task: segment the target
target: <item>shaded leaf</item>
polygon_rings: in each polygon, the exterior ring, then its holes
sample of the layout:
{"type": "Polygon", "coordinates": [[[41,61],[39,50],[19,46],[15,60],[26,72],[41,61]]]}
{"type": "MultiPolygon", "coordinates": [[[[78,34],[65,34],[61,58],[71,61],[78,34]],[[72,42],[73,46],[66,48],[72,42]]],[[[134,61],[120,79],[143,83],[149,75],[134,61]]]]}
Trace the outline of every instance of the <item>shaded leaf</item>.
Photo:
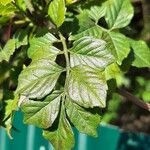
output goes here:
{"type": "Polygon", "coordinates": [[[32,99],[33,98],[41,99],[52,91],[56,83],[59,76],[63,70],[63,68],[62,68],[55,63],[51,61],[48,59],[43,59],[32,62],[27,68],[26,68],[23,70],[19,76],[18,82],[18,86],[16,92],[18,94],[23,95],[27,97],[32,99]]]}
{"type": "Polygon", "coordinates": [[[22,104],[22,108],[21,106],[23,113],[24,111],[24,122],[28,124],[32,124],[38,126],[36,127],[44,128],[48,128],[52,125],[56,118],[59,112],[61,96],[61,92],[59,91],[54,91],[51,95],[47,96],[45,100],[43,101],[37,101],[29,100],[23,103],[22,104]]]}
{"type": "Polygon", "coordinates": [[[14,34],[13,38],[14,38],[16,42],[15,41],[16,45],[16,48],[18,48],[23,45],[27,45],[28,43],[28,34],[27,30],[19,29],[21,30],[19,30],[14,34]]]}
{"type": "Polygon", "coordinates": [[[0,52],[0,62],[4,60],[7,61],[9,61],[11,54],[12,56],[15,50],[15,39],[12,39],[8,40],[8,41],[4,47],[0,52]]]}
{"type": "Polygon", "coordinates": [[[78,40],[74,42],[74,46],[70,49],[70,61],[71,67],[73,67],[79,65],[86,65],[92,67],[104,68],[105,67],[114,61],[113,57],[111,53],[107,48],[106,46],[106,42],[102,40],[93,38],[93,37],[86,36],[86,37],[81,38],[78,40]]]}
{"type": "Polygon", "coordinates": [[[78,30],[77,28],[75,34],[81,33],[82,32],[94,26],[95,26],[95,22],[92,20],[91,19],[86,11],[83,11],[83,12],[76,16],[76,18],[78,22],[78,30]]]}
{"type": "Polygon", "coordinates": [[[86,66],[77,66],[73,68],[72,67],[68,81],[68,85],[67,89],[69,97],[76,103],[87,108],[91,107],[92,108],[97,106],[100,107],[105,107],[106,103],[106,94],[107,86],[105,78],[103,71],[86,66]]]}

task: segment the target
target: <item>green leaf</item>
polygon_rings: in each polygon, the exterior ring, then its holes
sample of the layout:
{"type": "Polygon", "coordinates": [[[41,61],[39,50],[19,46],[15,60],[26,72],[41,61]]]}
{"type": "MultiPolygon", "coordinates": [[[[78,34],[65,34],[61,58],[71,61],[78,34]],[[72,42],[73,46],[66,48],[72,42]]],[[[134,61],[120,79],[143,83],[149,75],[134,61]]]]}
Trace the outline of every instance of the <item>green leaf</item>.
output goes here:
{"type": "Polygon", "coordinates": [[[15,13],[15,12],[17,9],[16,8],[12,3],[8,4],[5,6],[0,3],[0,15],[2,16],[6,16],[13,17],[15,13]]]}
{"type": "Polygon", "coordinates": [[[27,30],[19,29],[21,30],[19,30],[15,33],[13,37],[16,41],[15,44],[16,42],[16,48],[19,48],[21,46],[29,44],[28,43],[28,34],[27,30]]]}
{"type": "Polygon", "coordinates": [[[32,56],[32,60],[34,61],[38,61],[36,60],[47,58],[48,60],[48,57],[51,61],[55,61],[57,55],[59,54],[60,50],[59,50],[53,46],[49,45],[44,45],[46,46],[42,46],[38,49],[36,51],[32,56]]]}
{"type": "Polygon", "coordinates": [[[26,8],[25,0],[15,0],[15,2],[20,9],[24,11],[26,11],[27,7],[26,8]]]}
{"type": "Polygon", "coordinates": [[[50,3],[49,7],[48,12],[48,14],[52,20],[57,26],[58,27],[59,27],[63,24],[65,17],[66,8],[65,7],[65,1],[63,0],[54,0],[50,3]]]}
{"type": "Polygon", "coordinates": [[[59,123],[57,129],[53,130],[44,130],[43,135],[44,137],[52,143],[55,149],[56,150],[71,150],[73,148],[74,144],[74,135],[71,127],[66,117],[65,113],[61,111],[60,117],[59,119],[59,123]]]}
{"type": "Polygon", "coordinates": [[[119,75],[120,77],[121,71],[117,64],[115,63],[112,64],[106,67],[105,71],[105,75],[107,80],[113,79],[113,78],[117,80],[118,78],[119,75]]]}
{"type": "Polygon", "coordinates": [[[82,32],[94,26],[95,26],[95,22],[92,20],[91,19],[86,11],[81,12],[79,15],[77,15],[75,19],[77,19],[78,25],[78,29],[76,29],[75,33],[77,34],[82,32]]]}
{"type": "Polygon", "coordinates": [[[108,44],[108,48],[110,49],[112,53],[116,58],[118,64],[121,65],[122,61],[127,57],[130,51],[130,47],[129,43],[128,38],[123,35],[123,34],[116,32],[107,32],[106,35],[105,40],[106,40],[108,44]]]}
{"type": "Polygon", "coordinates": [[[86,65],[92,67],[104,68],[105,67],[114,61],[113,56],[109,50],[108,50],[106,46],[106,42],[102,40],[93,38],[93,37],[86,36],[86,37],[81,38],[78,40],[74,42],[74,44],[73,48],[70,49],[70,61],[71,67],[73,67],[79,65],[86,65]]]}
{"type": "Polygon", "coordinates": [[[5,112],[5,116],[3,120],[7,119],[8,118],[12,115],[13,112],[17,110],[18,106],[17,103],[18,105],[18,96],[17,96],[13,99],[8,100],[4,101],[6,102],[5,112]]]}
{"type": "Polygon", "coordinates": [[[35,38],[31,39],[30,44],[30,48],[28,50],[28,57],[32,59],[33,55],[35,55],[35,52],[36,54],[38,50],[38,53],[41,53],[36,55],[40,58],[39,59],[43,57],[45,52],[45,56],[49,53],[50,53],[49,55],[53,54],[52,55],[52,56],[58,53],[59,52],[56,48],[52,47],[52,44],[59,41],[58,40],[58,39],[50,33],[45,34],[43,37],[33,37],[35,38]],[[56,53],[55,51],[56,49],[56,53]]]}
{"type": "Polygon", "coordinates": [[[66,0],[66,4],[69,5],[70,5],[78,1],[81,1],[79,0],[66,0]]]}
{"type": "Polygon", "coordinates": [[[106,4],[107,9],[106,12],[105,18],[107,23],[108,23],[109,28],[112,29],[122,28],[128,25],[130,22],[132,18],[134,13],[133,8],[131,4],[130,0],[108,0],[106,4]]]}
{"type": "Polygon", "coordinates": [[[18,96],[17,95],[13,98],[15,99],[10,99],[5,101],[6,103],[5,112],[3,120],[5,125],[6,130],[9,137],[12,139],[11,133],[12,125],[13,118],[14,114],[14,112],[18,110],[18,104],[17,106],[18,102],[18,96]]]}
{"type": "Polygon", "coordinates": [[[51,95],[47,96],[45,100],[43,101],[37,101],[29,100],[21,104],[22,108],[21,106],[23,113],[24,111],[24,122],[27,124],[32,124],[36,126],[42,128],[46,128],[44,129],[51,127],[53,123],[58,115],[60,106],[61,94],[61,92],[59,91],[54,91],[51,95]]]}
{"type": "Polygon", "coordinates": [[[4,60],[7,61],[9,61],[11,54],[12,56],[15,50],[15,40],[13,39],[12,39],[8,40],[8,41],[4,47],[3,50],[0,51],[0,62],[4,60]]]}
{"type": "Polygon", "coordinates": [[[83,108],[76,104],[70,101],[72,100],[68,98],[68,101],[66,103],[66,108],[67,114],[70,120],[73,124],[80,132],[93,136],[97,136],[96,128],[99,126],[100,122],[100,116],[97,114],[93,114],[90,112],[89,112],[83,108]]]}
{"type": "Polygon", "coordinates": [[[90,18],[94,20],[95,22],[96,20],[96,24],[99,20],[99,19],[105,16],[106,10],[107,6],[106,8],[106,3],[104,3],[100,6],[96,6],[98,5],[91,6],[91,8],[86,10],[90,18]]]}
{"type": "Polygon", "coordinates": [[[53,89],[60,75],[63,70],[63,68],[59,66],[54,62],[53,62],[48,59],[40,59],[42,60],[33,61],[28,67],[23,70],[19,76],[18,81],[18,86],[16,92],[16,94],[18,94],[26,96],[28,98],[35,98],[40,99],[49,94],[53,89]]]}
{"type": "Polygon", "coordinates": [[[5,6],[15,0],[0,0],[0,3],[5,6]]]}
{"type": "Polygon", "coordinates": [[[87,29],[80,33],[73,35],[72,34],[69,38],[69,40],[77,40],[85,36],[91,36],[97,38],[101,38],[102,36],[102,29],[98,26],[94,26],[92,27],[87,29]]]}
{"type": "Polygon", "coordinates": [[[130,43],[132,48],[134,52],[134,60],[132,64],[132,66],[139,67],[150,67],[150,50],[146,43],[143,41],[138,41],[130,40],[130,43]]]}
{"type": "Polygon", "coordinates": [[[86,66],[77,66],[73,68],[72,67],[68,81],[68,85],[67,89],[69,97],[76,103],[82,106],[87,108],[91,107],[92,108],[97,106],[102,108],[105,107],[106,103],[106,94],[107,86],[104,73],[103,72],[103,71],[86,66]]]}

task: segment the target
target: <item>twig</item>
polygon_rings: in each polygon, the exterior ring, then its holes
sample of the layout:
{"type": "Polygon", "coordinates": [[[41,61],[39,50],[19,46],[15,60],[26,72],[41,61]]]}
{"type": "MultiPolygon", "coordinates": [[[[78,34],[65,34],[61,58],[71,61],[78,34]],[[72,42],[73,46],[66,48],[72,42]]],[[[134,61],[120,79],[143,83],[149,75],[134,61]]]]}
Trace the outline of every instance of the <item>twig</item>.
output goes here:
{"type": "Polygon", "coordinates": [[[133,103],[142,108],[146,110],[150,111],[150,103],[147,103],[141,100],[133,95],[127,91],[123,89],[118,89],[118,93],[124,97],[128,98],[126,99],[132,101],[133,103]]]}

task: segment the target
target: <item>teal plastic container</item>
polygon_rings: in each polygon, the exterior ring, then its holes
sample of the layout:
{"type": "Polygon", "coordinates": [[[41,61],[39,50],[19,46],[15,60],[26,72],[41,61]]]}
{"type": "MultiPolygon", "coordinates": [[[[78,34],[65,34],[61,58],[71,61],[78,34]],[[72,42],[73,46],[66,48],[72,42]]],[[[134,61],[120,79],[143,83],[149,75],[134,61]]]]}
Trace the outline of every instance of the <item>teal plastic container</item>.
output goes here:
{"type": "MultiPolygon", "coordinates": [[[[98,129],[98,134],[99,134],[98,138],[94,138],[80,133],[76,130],[74,128],[75,140],[76,142],[73,150],[131,150],[150,150],[150,136],[147,136],[143,134],[135,134],[127,132],[122,132],[116,127],[108,125],[101,125],[98,129]]],[[[0,150],[53,150],[53,148],[51,144],[42,137],[42,130],[33,126],[27,126],[23,124],[22,120],[22,114],[18,111],[15,116],[14,123],[15,128],[17,128],[17,131],[13,131],[11,135],[15,138],[12,140],[10,140],[7,135],[4,129],[0,128],[0,150]]]]}

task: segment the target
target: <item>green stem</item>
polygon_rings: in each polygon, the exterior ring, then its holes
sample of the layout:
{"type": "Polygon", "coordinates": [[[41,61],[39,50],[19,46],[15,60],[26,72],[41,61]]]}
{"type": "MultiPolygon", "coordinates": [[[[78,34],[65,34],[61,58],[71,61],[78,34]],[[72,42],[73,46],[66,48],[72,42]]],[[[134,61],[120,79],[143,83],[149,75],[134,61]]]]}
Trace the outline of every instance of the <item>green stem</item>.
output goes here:
{"type": "Polygon", "coordinates": [[[63,102],[67,93],[67,89],[66,91],[68,85],[66,84],[68,84],[68,80],[70,71],[70,63],[69,58],[68,51],[65,39],[61,33],[59,33],[59,36],[61,40],[63,47],[63,49],[66,61],[66,79],[64,87],[64,93],[63,102]]]}

